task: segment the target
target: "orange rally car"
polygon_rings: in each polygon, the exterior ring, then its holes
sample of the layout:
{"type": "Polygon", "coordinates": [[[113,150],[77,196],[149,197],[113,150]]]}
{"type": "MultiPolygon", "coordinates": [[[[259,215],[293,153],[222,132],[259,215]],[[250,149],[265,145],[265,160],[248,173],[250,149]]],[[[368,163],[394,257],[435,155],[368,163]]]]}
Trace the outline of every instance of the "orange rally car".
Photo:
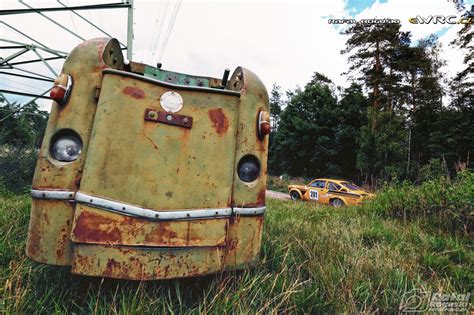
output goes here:
{"type": "Polygon", "coordinates": [[[315,201],[324,204],[328,204],[337,207],[348,205],[359,205],[366,199],[372,198],[374,195],[360,187],[348,181],[332,179],[321,178],[319,179],[315,179],[308,183],[308,185],[288,185],[288,191],[292,200],[298,200],[315,201]]]}

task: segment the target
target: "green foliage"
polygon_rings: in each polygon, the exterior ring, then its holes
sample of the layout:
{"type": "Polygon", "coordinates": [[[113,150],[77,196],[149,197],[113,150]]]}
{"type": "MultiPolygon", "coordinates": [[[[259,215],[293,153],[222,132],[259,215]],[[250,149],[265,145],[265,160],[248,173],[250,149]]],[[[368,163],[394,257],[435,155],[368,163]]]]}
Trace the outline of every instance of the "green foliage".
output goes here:
{"type": "Polygon", "coordinates": [[[297,90],[292,93],[286,107],[280,116],[280,121],[277,131],[272,139],[272,144],[270,148],[269,164],[271,173],[287,173],[292,176],[305,175],[311,177],[317,176],[356,177],[357,171],[355,167],[356,151],[357,145],[355,140],[358,136],[361,125],[365,123],[365,113],[367,106],[367,100],[363,95],[360,87],[354,84],[343,92],[342,99],[338,103],[334,94],[332,82],[326,77],[316,72],[311,82],[306,85],[304,90],[297,90]]]}
{"type": "Polygon", "coordinates": [[[0,186],[9,191],[17,193],[27,191],[31,185],[37,160],[38,151],[34,146],[28,147],[2,146],[4,147],[0,147],[0,186]]]}
{"type": "Polygon", "coordinates": [[[48,113],[40,110],[37,104],[34,102],[28,105],[24,106],[15,103],[11,104],[5,103],[2,105],[0,102],[0,146],[5,145],[5,144],[17,147],[30,147],[32,146],[39,147],[42,140],[48,117],[48,113]]]}
{"type": "Polygon", "coordinates": [[[49,113],[40,110],[35,102],[23,107],[15,103],[11,104],[0,104],[0,190],[7,190],[13,192],[20,192],[27,191],[30,187],[34,172],[39,147],[40,147],[46,126],[49,113]]]}
{"type": "MultiPolygon", "coordinates": [[[[357,165],[364,177],[366,182],[370,182],[373,185],[377,185],[377,180],[368,176],[381,177],[387,180],[394,181],[401,179],[404,174],[405,162],[407,151],[406,141],[407,137],[403,119],[394,113],[380,112],[374,114],[378,123],[375,129],[369,124],[362,127],[360,136],[358,140],[359,148],[357,156],[357,165]]],[[[371,108],[369,112],[374,111],[371,108]]]]}
{"type": "MultiPolygon", "coordinates": [[[[428,219],[439,228],[452,233],[458,232],[467,234],[473,231],[474,227],[473,216],[474,218],[474,173],[469,171],[465,171],[460,173],[456,181],[451,181],[445,177],[425,181],[419,186],[413,186],[407,182],[397,185],[385,187],[372,202],[370,209],[376,213],[384,217],[390,217],[401,218],[405,220],[416,218],[424,218],[428,219]]],[[[432,161],[433,168],[437,167],[436,162],[432,161]]]]}
{"type": "Polygon", "coordinates": [[[431,180],[436,180],[443,177],[444,175],[446,178],[446,168],[441,161],[442,160],[436,159],[431,159],[428,163],[422,166],[419,172],[420,181],[425,182],[431,180]]]}

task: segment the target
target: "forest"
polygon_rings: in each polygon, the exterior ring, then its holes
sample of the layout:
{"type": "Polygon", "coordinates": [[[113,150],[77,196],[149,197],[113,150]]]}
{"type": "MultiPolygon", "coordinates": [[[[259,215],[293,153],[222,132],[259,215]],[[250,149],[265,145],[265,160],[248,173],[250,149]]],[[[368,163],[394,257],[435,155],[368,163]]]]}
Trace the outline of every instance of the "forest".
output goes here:
{"type": "Polygon", "coordinates": [[[466,51],[464,58],[464,69],[451,79],[447,79],[441,68],[447,63],[440,56],[441,47],[435,34],[418,41],[412,41],[410,32],[401,32],[399,24],[382,24],[376,25],[356,24],[343,32],[347,37],[345,49],[340,53],[347,55],[349,62],[347,70],[343,75],[352,83],[346,88],[337,87],[325,74],[315,72],[311,80],[304,87],[282,93],[281,88],[275,83],[270,94],[273,131],[270,139],[269,162],[269,173],[275,175],[301,176],[306,178],[325,177],[346,178],[365,185],[377,186],[384,182],[397,182],[405,180],[416,183],[432,177],[451,176],[472,166],[471,155],[474,149],[473,60],[472,28],[467,24],[461,28],[451,45],[466,51]]]}

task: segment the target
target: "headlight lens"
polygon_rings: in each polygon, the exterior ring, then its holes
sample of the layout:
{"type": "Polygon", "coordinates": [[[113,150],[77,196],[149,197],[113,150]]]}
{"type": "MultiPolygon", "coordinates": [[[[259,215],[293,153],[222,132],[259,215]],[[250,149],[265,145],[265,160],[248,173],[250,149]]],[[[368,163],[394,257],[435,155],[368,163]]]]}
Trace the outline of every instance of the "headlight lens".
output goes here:
{"type": "Polygon", "coordinates": [[[66,162],[70,162],[76,160],[82,152],[82,143],[79,137],[72,135],[66,135],[60,137],[56,139],[52,146],[50,151],[53,158],[59,161],[66,162]]]}
{"type": "Polygon", "coordinates": [[[251,155],[247,155],[243,157],[242,157],[238,165],[238,175],[241,180],[245,182],[251,182],[257,179],[260,174],[260,165],[259,161],[255,156],[251,155]]]}

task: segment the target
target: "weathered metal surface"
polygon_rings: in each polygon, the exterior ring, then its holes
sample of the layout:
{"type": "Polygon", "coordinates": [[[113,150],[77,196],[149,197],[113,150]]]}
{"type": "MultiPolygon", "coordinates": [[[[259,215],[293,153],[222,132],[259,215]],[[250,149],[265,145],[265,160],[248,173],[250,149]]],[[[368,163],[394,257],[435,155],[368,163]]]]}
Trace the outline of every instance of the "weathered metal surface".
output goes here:
{"type": "Polygon", "coordinates": [[[121,247],[102,245],[87,245],[79,244],[74,247],[72,270],[73,273],[95,276],[137,280],[169,279],[174,278],[198,276],[200,275],[220,272],[223,268],[223,249],[220,247],[209,247],[180,249],[172,248],[153,248],[121,247]]]}
{"type": "MultiPolygon", "coordinates": [[[[40,151],[33,181],[33,189],[76,191],[80,184],[81,175],[85,158],[84,153],[75,161],[68,164],[52,160],[49,151],[53,137],[60,129],[73,129],[80,135],[83,145],[83,152],[87,151],[88,143],[96,108],[96,101],[94,97],[95,88],[101,86],[102,76],[102,70],[113,65],[112,58],[116,58],[115,66],[120,69],[123,62],[120,58],[121,54],[118,42],[114,39],[94,39],[83,43],[76,47],[69,55],[60,73],[70,75],[74,81],[71,93],[67,102],[61,106],[53,102],[51,111],[40,151]],[[115,53],[109,51],[116,48],[115,53]]],[[[70,264],[70,241],[68,237],[64,237],[63,231],[70,231],[73,217],[73,212],[69,204],[62,201],[44,201],[33,199],[32,204],[31,219],[27,244],[27,255],[34,260],[54,264],[70,264]],[[58,255],[59,248],[65,251],[62,255],[58,255]],[[54,222],[54,226],[47,227],[49,222],[54,222]]]]}
{"type": "Polygon", "coordinates": [[[186,85],[204,87],[210,87],[210,82],[209,78],[201,77],[179,73],[155,68],[148,66],[144,66],[144,75],[158,80],[181,85],[186,85]]]}
{"type": "Polygon", "coordinates": [[[34,260],[39,262],[57,265],[67,265],[71,264],[71,253],[72,245],[70,241],[70,232],[74,210],[74,203],[63,200],[37,200],[34,201],[31,213],[26,251],[27,255],[34,260]]]}
{"type": "Polygon", "coordinates": [[[268,94],[265,88],[256,75],[244,68],[238,67],[235,71],[228,83],[226,88],[239,90],[241,94],[239,103],[238,134],[236,145],[233,183],[232,198],[232,205],[239,207],[248,207],[261,206],[265,205],[265,199],[267,168],[268,144],[268,136],[261,138],[258,133],[259,113],[262,111],[269,112],[269,105],[268,94]],[[261,175],[253,182],[247,183],[240,180],[237,173],[237,165],[239,160],[244,156],[249,154],[255,155],[259,159],[261,166],[261,175]]]}
{"type": "Polygon", "coordinates": [[[257,261],[259,252],[260,251],[264,217],[262,216],[246,217],[237,216],[230,218],[227,233],[227,243],[225,249],[224,260],[223,264],[226,269],[237,269],[242,268],[246,265],[251,264],[257,261]]]}
{"type": "Polygon", "coordinates": [[[178,126],[186,128],[191,128],[193,123],[193,117],[189,116],[172,113],[165,112],[161,111],[157,111],[153,109],[145,109],[145,115],[144,119],[148,121],[152,121],[166,124],[178,126]]]}
{"type": "Polygon", "coordinates": [[[71,236],[72,241],[82,243],[147,246],[179,247],[188,246],[220,246],[225,245],[227,218],[192,220],[168,221],[163,221],[157,222],[123,215],[89,207],[84,205],[78,205],[71,236]]]}
{"type": "Polygon", "coordinates": [[[98,104],[86,162],[81,183],[81,190],[85,193],[140,206],[145,208],[166,210],[183,209],[224,208],[229,206],[231,198],[231,187],[233,171],[239,98],[235,96],[187,90],[178,91],[184,100],[184,105],[179,114],[193,117],[193,128],[187,129],[143,120],[145,109],[152,108],[158,111],[161,94],[170,91],[166,87],[116,74],[105,73],[103,81],[101,96],[98,104]],[[216,126],[216,122],[208,114],[217,110],[220,114],[218,119],[226,121],[225,129],[216,126]],[[128,89],[133,89],[143,97],[138,98],[122,92],[128,89]]]}
{"type": "Polygon", "coordinates": [[[227,269],[241,268],[256,261],[260,249],[265,203],[266,165],[268,142],[266,123],[269,109],[267,92],[257,77],[245,68],[238,68],[224,88],[220,79],[192,76],[163,70],[132,62],[125,66],[117,40],[98,39],[87,41],[74,49],[64,65],[62,73],[71,75],[74,83],[68,101],[60,107],[54,102],[33,182],[33,202],[27,248],[27,254],[33,259],[44,263],[71,265],[74,273],[88,275],[143,280],[185,277],[214,273],[227,269]],[[64,129],[73,130],[81,138],[83,154],[70,164],[56,161],[48,155],[52,140],[57,132],[64,129]],[[236,170],[240,159],[249,154],[255,156],[261,168],[258,178],[249,184],[240,180],[236,170]],[[166,92],[179,95],[177,106],[171,98],[164,112],[160,99],[166,92]]]}

